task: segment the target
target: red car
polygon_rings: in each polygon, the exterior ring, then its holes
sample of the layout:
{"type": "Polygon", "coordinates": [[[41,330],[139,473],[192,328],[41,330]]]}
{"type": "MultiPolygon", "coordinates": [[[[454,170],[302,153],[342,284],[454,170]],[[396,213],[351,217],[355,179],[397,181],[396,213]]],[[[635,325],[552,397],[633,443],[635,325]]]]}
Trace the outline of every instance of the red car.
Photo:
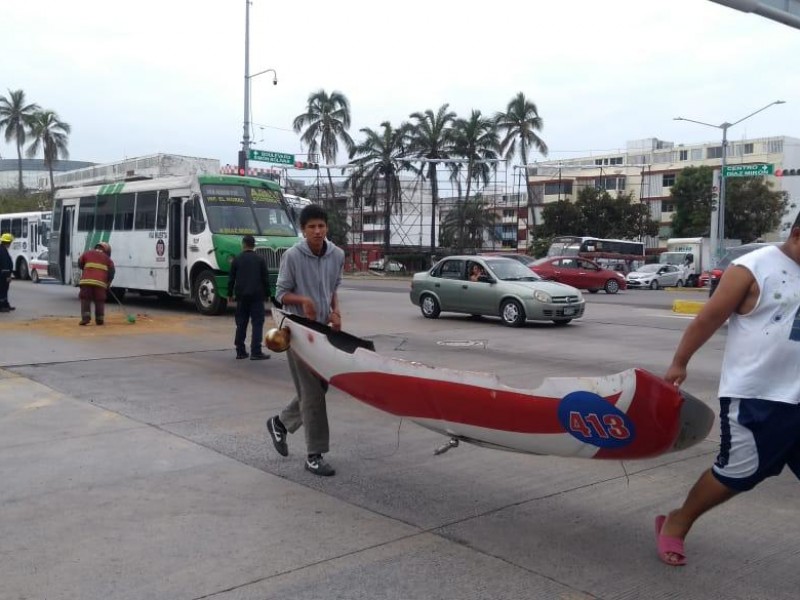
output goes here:
{"type": "Polygon", "coordinates": [[[555,281],[581,289],[585,289],[592,293],[596,293],[601,289],[610,294],[615,294],[621,289],[626,289],[626,280],[620,273],[603,268],[598,264],[590,260],[574,256],[548,257],[540,259],[531,264],[529,268],[544,279],[555,281]]]}

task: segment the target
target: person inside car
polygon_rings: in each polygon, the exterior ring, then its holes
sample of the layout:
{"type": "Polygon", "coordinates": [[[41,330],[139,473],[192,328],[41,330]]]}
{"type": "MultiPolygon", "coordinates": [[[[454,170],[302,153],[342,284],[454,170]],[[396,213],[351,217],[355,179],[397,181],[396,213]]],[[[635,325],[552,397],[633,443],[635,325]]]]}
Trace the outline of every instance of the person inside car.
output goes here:
{"type": "Polygon", "coordinates": [[[485,276],[485,272],[480,265],[476,263],[472,263],[469,276],[469,280],[473,282],[479,281],[481,277],[485,276]]]}

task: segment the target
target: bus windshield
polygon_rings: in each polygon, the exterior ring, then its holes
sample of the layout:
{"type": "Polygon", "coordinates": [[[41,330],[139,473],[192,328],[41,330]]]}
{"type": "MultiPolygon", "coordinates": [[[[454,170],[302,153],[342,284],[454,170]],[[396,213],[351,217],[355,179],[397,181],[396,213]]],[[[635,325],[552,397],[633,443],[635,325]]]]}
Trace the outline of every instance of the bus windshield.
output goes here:
{"type": "Polygon", "coordinates": [[[579,239],[562,240],[555,238],[548,249],[547,256],[576,256],[579,254],[581,246],[581,240],[579,239]]]}
{"type": "Polygon", "coordinates": [[[205,204],[210,230],[214,233],[236,235],[245,235],[296,236],[297,232],[289,216],[280,200],[280,192],[261,188],[251,188],[240,185],[230,185],[218,184],[200,186],[205,204]]]}

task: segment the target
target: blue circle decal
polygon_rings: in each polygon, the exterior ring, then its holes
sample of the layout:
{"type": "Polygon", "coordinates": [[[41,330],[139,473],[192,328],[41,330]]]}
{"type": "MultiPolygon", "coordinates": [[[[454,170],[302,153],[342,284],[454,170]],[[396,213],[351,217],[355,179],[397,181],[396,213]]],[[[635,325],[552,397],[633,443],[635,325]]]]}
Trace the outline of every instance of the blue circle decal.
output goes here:
{"type": "Polygon", "coordinates": [[[558,408],[558,418],[564,430],[580,441],[589,444],[602,448],[619,448],[630,444],[635,438],[635,432],[633,424],[626,414],[602,397],[589,391],[576,391],[568,394],[562,398],[558,408]]]}

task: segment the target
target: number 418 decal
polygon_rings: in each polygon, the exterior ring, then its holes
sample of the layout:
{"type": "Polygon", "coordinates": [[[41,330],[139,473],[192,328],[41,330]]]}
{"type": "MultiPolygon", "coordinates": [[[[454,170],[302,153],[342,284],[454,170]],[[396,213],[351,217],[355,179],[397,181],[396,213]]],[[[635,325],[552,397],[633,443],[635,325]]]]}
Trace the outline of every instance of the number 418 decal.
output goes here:
{"type": "Polygon", "coordinates": [[[559,420],[565,431],[580,441],[602,448],[616,448],[628,445],[635,437],[635,432],[633,424],[625,413],[599,395],[586,391],[577,391],[566,395],[559,404],[558,413],[559,420]]]}

